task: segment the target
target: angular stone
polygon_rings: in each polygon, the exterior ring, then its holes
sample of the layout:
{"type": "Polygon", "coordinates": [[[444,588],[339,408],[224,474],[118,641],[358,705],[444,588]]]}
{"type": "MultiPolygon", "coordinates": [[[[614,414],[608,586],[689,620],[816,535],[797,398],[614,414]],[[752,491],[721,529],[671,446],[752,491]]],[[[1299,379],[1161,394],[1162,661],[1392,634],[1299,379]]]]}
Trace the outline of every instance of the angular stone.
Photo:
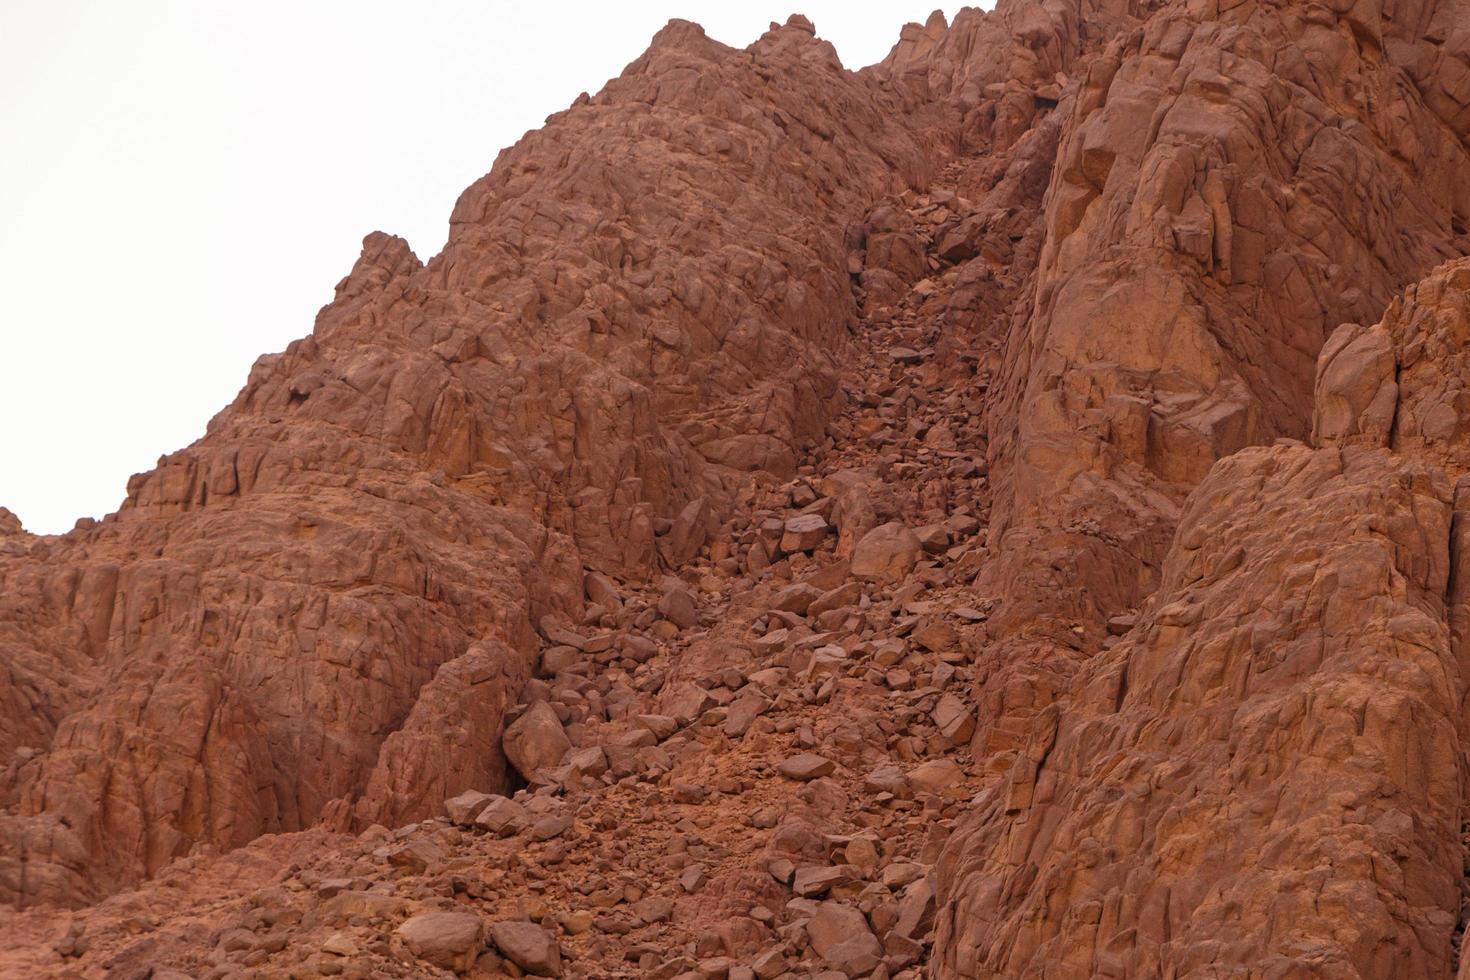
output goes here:
{"type": "Polygon", "coordinates": [[[463,793],[445,802],[445,809],[449,818],[453,823],[463,826],[471,825],[477,815],[494,799],[493,795],[473,790],[468,790],[463,793]]]}
{"type": "Polygon", "coordinates": [[[678,730],[679,724],[676,718],[666,715],[643,714],[634,716],[632,720],[633,724],[651,733],[658,740],[666,739],[678,730]]]}
{"type": "Polygon", "coordinates": [[[539,769],[558,765],[571,747],[559,717],[548,702],[538,701],[506,729],[503,741],[505,755],[520,774],[528,780],[533,778],[539,769]]]}
{"type": "Polygon", "coordinates": [[[823,593],[813,600],[805,611],[809,616],[819,616],[826,612],[855,605],[859,602],[862,596],[862,587],[860,583],[852,582],[823,593]]]}
{"type": "Polygon", "coordinates": [[[798,896],[808,898],[820,897],[836,886],[849,884],[860,878],[850,866],[840,865],[836,866],[811,866],[797,868],[792,884],[793,892],[798,896]]]}
{"type": "Polygon", "coordinates": [[[416,957],[459,974],[470,970],[484,945],[485,927],[479,916],[469,912],[453,912],[443,911],[423,913],[410,918],[396,929],[396,934],[416,957]]]}
{"type": "Polygon", "coordinates": [[[666,713],[684,724],[689,724],[701,717],[704,713],[714,706],[714,701],[706,691],[696,685],[686,682],[678,687],[663,700],[663,707],[666,713]]]}
{"type": "Polygon", "coordinates": [[[561,950],[557,940],[536,924],[526,920],[503,920],[490,925],[490,939],[505,958],[530,975],[544,977],[560,977],[562,973],[561,950]]]}
{"type": "Polygon", "coordinates": [[[784,532],[780,542],[780,547],[783,552],[789,553],[811,551],[823,542],[832,529],[821,515],[813,513],[800,515],[785,521],[784,532]]]}
{"type": "Polygon", "coordinates": [[[828,901],[823,903],[807,925],[807,932],[812,949],[826,965],[851,977],[864,976],[876,968],[882,956],[882,948],[861,911],[843,903],[828,901]]]}
{"type": "Polygon", "coordinates": [[[504,837],[512,836],[530,827],[530,818],[525,808],[520,804],[506,797],[496,796],[484,807],[474,821],[475,825],[497,836],[504,837]]]}
{"type": "Polygon", "coordinates": [[[857,542],[852,555],[850,569],[852,575],[859,580],[888,584],[895,584],[903,580],[914,567],[922,551],[922,545],[913,531],[901,523],[893,522],[877,526],[868,532],[857,542]]]}
{"type": "Polygon", "coordinates": [[[697,625],[699,621],[698,607],[693,596],[686,588],[672,588],[665,592],[658,602],[658,610],[666,619],[682,629],[687,629],[697,625]]]}
{"type": "Polygon", "coordinates": [[[806,583],[796,583],[782,589],[773,597],[771,608],[800,615],[806,614],[812,603],[822,595],[821,591],[806,583]]]}
{"type": "Polygon", "coordinates": [[[771,704],[770,700],[756,693],[741,695],[729,706],[723,727],[725,734],[733,739],[743,737],[757,717],[769,710],[771,704]]]}
{"type": "Polygon", "coordinates": [[[692,560],[706,542],[711,518],[710,508],[706,499],[702,497],[688,503],[675,518],[669,533],[660,541],[660,548],[668,565],[675,567],[681,566],[692,560]]]}
{"type": "Polygon", "coordinates": [[[564,834],[573,824],[572,818],[567,814],[542,817],[531,824],[531,833],[532,839],[539,841],[551,840],[564,834]]]}
{"type": "Polygon", "coordinates": [[[836,766],[831,760],[819,755],[808,753],[803,753],[783,759],[778,768],[779,772],[788,778],[800,781],[808,781],[831,774],[836,766]]]}
{"type": "Polygon", "coordinates": [[[573,750],[565,757],[567,765],[580,774],[595,778],[602,775],[608,768],[608,761],[602,746],[591,746],[586,748],[573,750]]]}
{"type": "Polygon", "coordinates": [[[949,693],[941,695],[931,715],[942,736],[955,746],[968,744],[975,731],[975,717],[968,707],[957,697],[949,693]]]}
{"type": "Polygon", "coordinates": [[[924,763],[909,771],[906,775],[907,783],[917,791],[922,792],[945,794],[959,785],[965,775],[957,763],[950,759],[936,759],[924,763]]]}

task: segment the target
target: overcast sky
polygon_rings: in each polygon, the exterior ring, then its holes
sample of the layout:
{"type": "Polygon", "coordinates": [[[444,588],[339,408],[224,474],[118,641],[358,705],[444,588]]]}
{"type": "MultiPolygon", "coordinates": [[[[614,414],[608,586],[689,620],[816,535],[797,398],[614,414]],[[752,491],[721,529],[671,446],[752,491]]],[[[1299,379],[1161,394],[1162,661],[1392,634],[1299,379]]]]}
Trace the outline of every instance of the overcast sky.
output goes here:
{"type": "Polygon", "coordinates": [[[451,206],[462,189],[489,169],[498,150],[621,71],[671,16],[695,20],[719,41],[742,47],[796,9],[808,15],[851,69],[882,59],[905,21],[923,21],[935,5],[928,2],[803,2],[799,0],[513,3],[496,0],[251,0],[0,0],[0,500],[38,534],[65,531],[81,516],[101,517],[121,503],[127,477],[200,436],[208,419],[236,395],[254,359],[310,332],[314,316],[355,259],[363,236],[376,228],[404,236],[423,260],[443,248],[451,206]]]}

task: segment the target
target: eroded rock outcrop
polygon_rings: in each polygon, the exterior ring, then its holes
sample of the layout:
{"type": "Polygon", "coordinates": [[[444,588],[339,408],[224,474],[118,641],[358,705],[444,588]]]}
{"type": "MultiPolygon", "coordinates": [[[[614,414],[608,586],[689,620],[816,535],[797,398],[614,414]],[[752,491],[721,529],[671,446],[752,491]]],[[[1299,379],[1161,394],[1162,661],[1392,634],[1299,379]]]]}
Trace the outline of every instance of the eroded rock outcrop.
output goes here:
{"type": "Polygon", "coordinates": [[[1463,881],[1461,809],[1466,780],[1463,537],[1463,446],[1446,414],[1464,380],[1459,351],[1470,325],[1470,262],[1446,265],[1397,299],[1377,327],[1343,326],[1322,352],[1316,386],[1315,448],[1299,444],[1243,450],[1217,463],[1189,498],[1157,589],[1123,642],[1085,665],[1071,699],[1045,708],[1004,780],[982,797],[947,851],[944,880],[949,898],[938,937],[946,969],[960,976],[1016,976],[1056,963],[1079,975],[1102,976],[1270,966],[1286,975],[1455,976],[1463,881]]]}
{"type": "Polygon", "coordinates": [[[66,919],[47,907],[0,914],[20,942],[0,953],[0,971],[171,969],[217,977],[258,968],[301,975],[788,976],[953,977],[1464,976],[1467,506],[1470,264],[1470,13],[1459,0],[1383,4],[1012,1],[908,26],[884,62],[851,73],[799,15],[737,52],[676,21],[619,77],[507,151],[459,200],[445,252],[423,264],[399,238],[375,233],[309,337],[262,361],[204,438],[134,480],[119,514],[59,537],[33,537],[0,510],[0,897],[17,906],[95,904],[66,919]]]}
{"type": "MultiPolygon", "coordinates": [[[[537,623],[550,612],[581,618],[583,565],[646,575],[656,565],[656,525],[696,497],[728,501],[736,479],[753,470],[790,476],[798,449],[822,437],[824,419],[840,401],[834,373],[855,308],[845,269],[843,215],[923,178],[926,166],[881,93],[841,70],[832,49],[800,24],[774,30],[744,53],[711,42],[695,25],[674,22],[623,75],[511,149],[457,203],[448,247],[425,266],[400,239],[375,233],[309,337],[257,363],[244,389],[199,442],[133,480],[121,511],[101,524],[29,545],[0,559],[6,751],[40,751],[10,776],[10,811],[0,828],[0,893],[7,901],[83,901],[151,873],[199,842],[228,847],[347,811],[401,819],[422,812],[406,785],[410,735],[384,740],[441,709],[415,703],[463,681],[430,681],[482,639],[535,660],[537,623]]],[[[494,709],[463,705],[487,741],[452,746],[444,774],[497,772],[494,709]]]]}
{"type": "Polygon", "coordinates": [[[1447,122],[1428,86],[1409,82],[1402,20],[1375,19],[1369,32],[1352,11],[1323,21],[1301,4],[1269,8],[1247,3],[1220,12],[1210,5],[1165,6],[1100,50],[1057,111],[1066,119],[1046,200],[1045,237],[1027,300],[1013,304],[1004,378],[989,418],[996,513],[990,531],[991,561],[976,588],[1001,601],[994,624],[993,671],[980,736],[992,750],[1014,750],[1025,740],[1034,714],[1068,688],[1070,674],[1106,636],[1108,619],[1129,614],[1158,586],[1161,563],[1187,494],[1219,459],[1246,446],[1309,433],[1314,362],[1329,334],[1342,322],[1372,323],[1396,291],[1467,248],[1464,132],[1447,122]]]}

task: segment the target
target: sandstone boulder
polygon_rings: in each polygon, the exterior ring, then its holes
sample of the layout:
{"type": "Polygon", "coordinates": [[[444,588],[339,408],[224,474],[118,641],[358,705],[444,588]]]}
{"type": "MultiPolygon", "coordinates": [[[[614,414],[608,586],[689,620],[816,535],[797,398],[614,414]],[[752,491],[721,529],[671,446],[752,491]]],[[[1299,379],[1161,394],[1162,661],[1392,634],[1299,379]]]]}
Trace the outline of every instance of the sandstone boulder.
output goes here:
{"type": "Polygon", "coordinates": [[[410,918],[397,928],[396,934],[416,957],[443,968],[459,973],[467,973],[484,946],[485,928],[480,916],[467,912],[428,912],[410,918]]]}
{"type": "Polygon", "coordinates": [[[559,764],[571,746],[559,717],[547,702],[539,700],[506,729],[503,745],[506,756],[524,778],[531,780],[539,770],[559,764]]]}
{"type": "Polygon", "coordinates": [[[888,584],[898,583],[912,570],[922,553],[922,544],[912,530],[901,523],[892,522],[876,527],[868,532],[857,542],[851,557],[851,574],[860,580],[888,584]]]}
{"type": "Polygon", "coordinates": [[[561,951],[558,942],[541,927],[532,922],[523,920],[504,920],[492,924],[490,928],[490,939],[505,958],[530,975],[545,977],[560,977],[562,973],[561,951]]]}
{"type": "Polygon", "coordinates": [[[882,948],[861,911],[843,903],[828,901],[823,903],[807,925],[807,932],[813,950],[826,966],[850,977],[866,975],[876,968],[882,956],[882,948]]]}

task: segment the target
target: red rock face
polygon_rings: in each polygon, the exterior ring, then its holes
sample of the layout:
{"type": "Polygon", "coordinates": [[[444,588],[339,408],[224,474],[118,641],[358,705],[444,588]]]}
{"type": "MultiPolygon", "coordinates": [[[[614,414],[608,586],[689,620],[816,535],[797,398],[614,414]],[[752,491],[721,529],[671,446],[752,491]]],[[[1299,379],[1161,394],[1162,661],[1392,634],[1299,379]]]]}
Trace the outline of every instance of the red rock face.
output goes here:
{"type": "Polygon", "coordinates": [[[411,975],[434,967],[463,974],[945,977],[1470,976],[1462,965],[1467,658],[1466,511],[1470,239],[1470,7],[1452,0],[1399,4],[1017,3],[906,27],[887,60],[853,74],[799,16],[737,52],[676,21],[620,76],[508,150],[458,201],[446,251],[422,265],[402,240],[375,233],[310,336],[261,361],[203,439],[134,479],[119,513],[60,537],[35,538],[0,509],[0,892],[16,942],[0,971],[176,969],[188,974],[411,975]]]}
{"type": "Polygon", "coordinates": [[[795,26],[771,33],[747,55],[709,41],[695,25],[674,23],[602,94],[568,109],[510,151],[459,200],[447,249],[425,267],[400,239],[374,233],[310,337],[258,362],[246,386],[200,441],[132,480],[121,511],[100,525],[13,548],[3,563],[4,751],[43,750],[11,777],[14,806],[3,822],[0,895],[15,902],[87,900],[150,874],[201,841],[223,847],[356,814],[390,822],[425,815],[449,794],[499,774],[498,709],[466,705],[478,737],[448,750],[466,758],[425,767],[408,732],[466,695],[460,674],[488,669],[507,678],[496,699],[514,698],[535,660],[537,626],[547,617],[582,618],[582,565],[642,576],[660,566],[654,527],[694,498],[723,502],[752,470],[788,476],[841,398],[834,377],[855,310],[845,266],[844,215],[861,213],[876,195],[918,181],[927,165],[882,92],[841,71],[831,48],[795,26]],[[499,645],[495,666],[459,663],[482,638],[499,645]],[[414,800],[433,784],[431,808],[414,800]]]}

